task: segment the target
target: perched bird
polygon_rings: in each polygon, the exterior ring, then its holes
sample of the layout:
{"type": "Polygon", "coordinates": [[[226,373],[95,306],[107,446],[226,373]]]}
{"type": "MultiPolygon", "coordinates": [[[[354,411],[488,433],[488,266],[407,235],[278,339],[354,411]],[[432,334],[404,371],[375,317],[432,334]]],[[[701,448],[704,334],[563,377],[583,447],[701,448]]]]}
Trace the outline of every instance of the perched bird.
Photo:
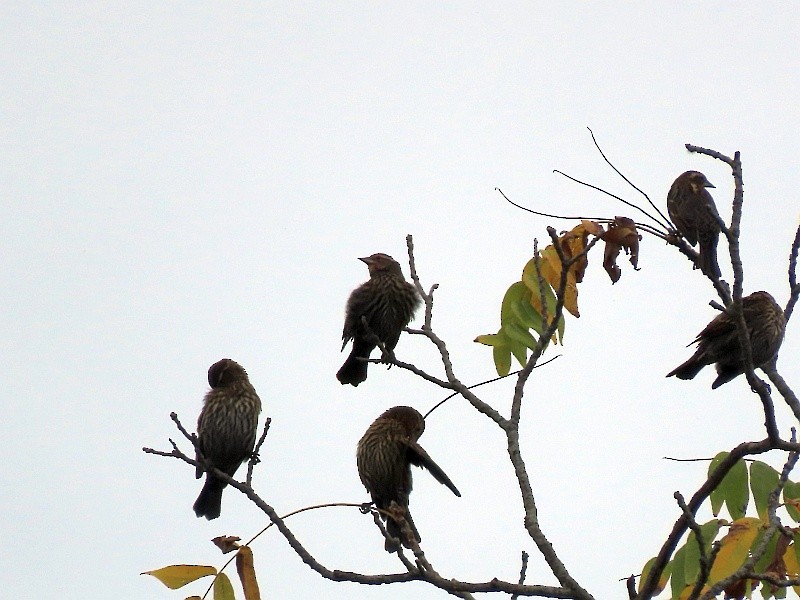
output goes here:
{"type": "Polygon", "coordinates": [[[721,273],[717,261],[717,245],[721,229],[718,220],[719,216],[713,199],[707,189],[716,187],[708,181],[703,173],[696,171],[686,171],[673,182],[667,197],[667,207],[670,218],[679,232],[692,247],[699,243],[699,267],[705,275],[719,277],[721,273]]]}
{"type": "MultiPolygon", "coordinates": [[[[418,411],[408,406],[396,406],[385,411],[369,427],[357,444],[357,466],[360,479],[371,496],[376,507],[383,510],[389,510],[392,500],[405,510],[405,518],[418,542],[421,538],[408,510],[409,497],[412,487],[411,465],[427,468],[434,477],[460,498],[460,493],[450,479],[417,442],[425,427],[424,419],[418,411]]],[[[382,515],[390,537],[403,540],[399,525],[392,519],[382,515]]],[[[387,552],[396,552],[399,548],[398,542],[387,540],[385,546],[387,552]]]]}
{"type": "Polygon", "coordinates": [[[392,352],[396,346],[403,328],[409,323],[420,302],[419,296],[414,286],[405,280],[399,263],[390,256],[382,253],[377,253],[361,259],[368,267],[370,279],[354,290],[348,298],[342,338],[342,351],[351,339],[353,346],[349,356],[335,376],[341,383],[357,386],[367,378],[367,362],[358,359],[368,359],[373,349],[381,342],[388,353],[392,352]],[[367,327],[362,323],[365,318],[367,327]]]}
{"type": "MultiPolygon", "coordinates": [[[[243,462],[251,457],[254,447],[261,402],[244,369],[236,362],[226,357],[209,367],[208,380],[211,388],[205,395],[203,407],[198,419],[198,462],[204,459],[207,463],[232,477],[243,462]]],[[[197,517],[205,516],[209,521],[220,516],[222,493],[227,484],[209,472],[206,476],[205,483],[193,507],[197,517]]],[[[196,478],[202,477],[203,469],[197,467],[196,478]]]]}
{"type": "MultiPolygon", "coordinates": [[[[681,379],[693,379],[704,366],[716,363],[717,377],[712,385],[712,390],[730,381],[744,372],[745,367],[734,318],[729,313],[723,312],[715,317],[700,333],[692,343],[698,343],[697,350],[691,358],[669,373],[667,377],[674,375],[681,379]]],[[[757,368],[763,366],[776,356],[783,340],[786,322],[783,311],[770,294],[764,291],[757,291],[742,299],[742,307],[751,347],[753,365],[757,368]]]]}

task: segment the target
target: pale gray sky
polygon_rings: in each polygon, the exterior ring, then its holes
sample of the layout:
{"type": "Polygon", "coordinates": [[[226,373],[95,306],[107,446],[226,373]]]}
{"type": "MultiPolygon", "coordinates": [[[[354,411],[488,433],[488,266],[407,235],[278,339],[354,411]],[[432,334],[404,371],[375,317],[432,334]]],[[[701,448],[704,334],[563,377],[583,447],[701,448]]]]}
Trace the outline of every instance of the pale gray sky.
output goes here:
{"type": "MultiPolygon", "coordinates": [[[[404,372],[372,366],[369,380],[355,390],[335,381],[346,294],[368,276],[357,257],[383,251],[405,261],[405,234],[414,234],[419,272],[426,286],[438,282],[434,326],[448,343],[461,380],[473,384],[494,375],[490,350],[471,341],[498,328],[500,300],[549,226],[572,226],[521,213],[501,200],[495,186],[527,207],[572,215],[637,217],[629,209],[551,173],[557,168],[637,200],[597,155],[585,127],[591,126],[611,160],[662,206],[672,179],[687,169],[702,170],[714,184],[719,212],[729,219],[732,181],[725,165],[684,151],[686,141],[743,156],[746,198],[742,239],[746,293],[765,288],[785,304],[788,248],[798,221],[800,93],[797,35],[800,7],[746,2],[466,3],[6,3],[0,10],[0,144],[2,348],[8,376],[0,428],[5,485],[0,487],[3,591],[13,598],[178,598],[205,591],[202,584],[173,593],[139,572],[174,563],[222,564],[225,560],[207,540],[221,534],[252,536],[267,520],[235,490],[226,491],[220,520],[197,520],[190,508],[201,486],[187,465],[142,454],[142,445],[168,449],[173,409],[193,428],[212,362],[230,356],[247,368],[273,424],[253,483],[281,514],[313,503],[367,500],[355,469],[354,446],[369,423],[389,405],[410,404],[424,412],[446,394],[404,372]]],[[[545,532],[575,577],[599,598],[622,597],[624,579],[656,553],[678,514],[672,492],[691,493],[701,482],[707,465],[665,462],[663,456],[703,457],[764,436],[760,405],[742,378],[711,393],[711,371],[688,383],[662,377],[692,352],[684,347],[713,315],[711,286],[674,249],[645,236],[638,274],[625,262],[621,281],[612,287],[596,250],[580,293],[582,319],[568,318],[564,355],[531,380],[523,413],[523,446],[545,532]]],[[[463,492],[460,500],[422,471],[416,474],[411,506],[429,558],[443,575],[473,580],[518,577],[520,550],[532,552],[528,583],[555,583],[522,530],[522,509],[499,431],[456,398],[432,415],[421,442],[463,492]]],[[[371,519],[352,509],[332,509],[295,516],[288,522],[312,554],[329,567],[376,573],[403,568],[383,548],[371,519]]],[[[424,586],[362,587],[323,580],[304,565],[272,530],[253,545],[262,591],[272,598],[440,598],[444,593],[424,586]]],[[[402,337],[397,356],[441,374],[433,349],[419,338],[402,337]]],[[[798,336],[790,325],[778,367],[796,387],[798,336]]],[[[483,387],[482,397],[507,413],[513,381],[483,387]]],[[[788,411],[778,406],[782,432],[788,435],[788,411]]]]}

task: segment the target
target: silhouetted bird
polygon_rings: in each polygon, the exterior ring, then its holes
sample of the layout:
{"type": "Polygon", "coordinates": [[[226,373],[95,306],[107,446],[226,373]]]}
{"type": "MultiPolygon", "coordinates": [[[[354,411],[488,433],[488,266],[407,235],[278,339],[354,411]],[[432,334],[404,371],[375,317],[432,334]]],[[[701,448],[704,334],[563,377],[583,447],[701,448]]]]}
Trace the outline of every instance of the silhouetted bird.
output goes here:
{"type": "Polygon", "coordinates": [[[714,188],[702,172],[694,171],[686,171],[673,182],[667,197],[667,207],[670,218],[678,230],[691,246],[695,246],[699,241],[699,266],[704,274],[719,277],[721,273],[717,261],[717,245],[721,229],[718,220],[718,213],[713,198],[706,188],[714,188]]]}
{"type": "Polygon", "coordinates": [[[343,384],[358,385],[367,378],[367,362],[358,358],[367,359],[374,348],[381,342],[388,353],[392,352],[397,344],[400,334],[410,321],[420,302],[419,296],[414,286],[405,280],[398,262],[386,254],[378,253],[361,259],[368,267],[370,279],[352,292],[347,302],[345,320],[342,337],[343,341],[342,350],[351,339],[353,346],[349,356],[335,376],[343,384]],[[366,319],[367,327],[364,326],[363,319],[366,319]]]}
{"type": "MultiPolygon", "coordinates": [[[[405,510],[405,517],[418,542],[421,538],[408,510],[409,497],[412,487],[411,465],[427,468],[438,481],[447,486],[457,497],[461,495],[450,479],[417,442],[426,425],[421,414],[413,408],[406,406],[397,406],[387,410],[372,423],[357,444],[357,465],[360,478],[369,493],[376,507],[388,511],[392,500],[405,510]]],[[[382,515],[386,522],[386,530],[392,538],[403,539],[399,525],[392,519],[382,515]]],[[[395,552],[399,547],[398,543],[387,540],[385,545],[386,551],[395,552]]]]}
{"type": "MultiPolygon", "coordinates": [[[[198,444],[200,452],[207,463],[232,477],[243,462],[251,457],[254,448],[261,402],[244,369],[232,359],[222,359],[209,368],[208,379],[211,390],[205,395],[203,407],[198,419],[198,444]]],[[[227,484],[212,474],[207,472],[205,483],[193,507],[197,517],[205,516],[209,521],[220,516],[222,493],[227,484]]],[[[196,472],[197,479],[202,476],[203,470],[198,468],[196,472]]]]}
{"type": "MultiPolygon", "coordinates": [[[[745,368],[734,318],[727,313],[723,312],[715,317],[700,333],[692,343],[698,343],[697,350],[691,358],[669,373],[667,377],[674,375],[681,379],[693,379],[704,366],[716,363],[717,377],[712,385],[712,390],[730,381],[744,372],[745,368]]],[[[786,322],[783,311],[770,294],[764,291],[757,291],[742,299],[742,306],[751,346],[753,363],[756,368],[763,366],[776,356],[783,340],[786,322]]]]}

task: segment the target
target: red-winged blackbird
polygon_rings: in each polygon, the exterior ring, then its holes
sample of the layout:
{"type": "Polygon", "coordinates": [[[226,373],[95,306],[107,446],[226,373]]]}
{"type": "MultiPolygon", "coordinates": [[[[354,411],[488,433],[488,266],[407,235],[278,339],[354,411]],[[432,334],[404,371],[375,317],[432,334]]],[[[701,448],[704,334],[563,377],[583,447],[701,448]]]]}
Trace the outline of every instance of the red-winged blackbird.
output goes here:
{"type": "Polygon", "coordinates": [[[414,286],[405,280],[398,262],[386,254],[377,253],[367,257],[358,259],[367,264],[370,276],[369,280],[357,288],[350,294],[346,307],[346,314],[342,337],[343,341],[342,350],[351,339],[353,346],[349,356],[335,376],[341,383],[357,386],[367,378],[367,362],[358,358],[367,359],[379,340],[390,354],[396,346],[401,332],[411,319],[420,302],[419,296],[414,286]],[[367,328],[364,327],[363,318],[367,319],[367,328]]]}
{"type": "Polygon", "coordinates": [[[706,188],[714,188],[702,172],[695,171],[686,171],[673,182],[667,197],[667,207],[669,215],[676,228],[692,247],[699,243],[699,267],[705,275],[719,277],[721,273],[717,261],[717,245],[721,229],[718,220],[718,213],[713,198],[706,188]]]}
{"type": "MultiPolygon", "coordinates": [[[[667,377],[674,375],[681,379],[693,379],[704,366],[716,363],[717,377],[712,385],[712,390],[730,381],[744,372],[745,368],[734,317],[724,312],[715,317],[700,333],[692,343],[698,343],[697,350],[691,358],[668,374],[667,377]]],[[[758,368],[769,362],[777,353],[783,340],[786,322],[783,311],[770,294],[764,291],[757,291],[742,299],[742,308],[750,342],[754,367],[758,368]]]]}
{"type": "MultiPolygon", "coordinates": [[[[417,442],[426,425],[421,414],[413,408],[406,406],[397,406],[387,410],[372,423],[357,444],[357,464],[359,476],[377,508],[388,511],[392,500],[405,510],[405,518],[419,542],[421,538],[408,510],[409,497],[412,487],[411,465],[427,468],[438,481],[448,487],[459,498],[460,493],[450,479],[417,442]]],[[[386,522],[386,528],[391,537],[403,540],[399,525],[393,520],[382,515],[386,522]]],[[[398,543],[387,540],[385,545],[386,551],[395,552],[399,547],[398,543]]]]}
{"type": "MultiPolygon", "coordinates": [[[[256,435],[261,402],[244,369],[232,359],[222,359],[209,368],[208,379],[211,390],[207,392],[197,425],[199,450],[198,461],[204,459],[207,463],[232,477],[243,462],[252,456],[256,435]]],[[[205,516],[209,521],[220,516],[222,491],[228,484],[207,472],[205,483],[193,507],[197,517],[205,516]]],[[[203,470],[198,468],[196,472],[197,479],[202,476],[203,470]]]]}

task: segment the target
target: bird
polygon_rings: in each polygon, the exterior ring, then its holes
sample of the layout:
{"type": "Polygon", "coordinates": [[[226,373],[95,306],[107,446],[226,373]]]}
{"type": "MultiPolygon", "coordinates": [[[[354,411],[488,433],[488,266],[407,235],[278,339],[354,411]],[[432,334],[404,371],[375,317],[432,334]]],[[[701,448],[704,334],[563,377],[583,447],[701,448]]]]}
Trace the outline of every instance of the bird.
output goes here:
{"type": "MultiPolygon", "coordinates": [[[[712,385],[713,390],[744,373],[745,366],[734,317],[725,311],[718,315],[703,329],[692,343],[698,343],[696,351],[692,357],[669,373],[666,377],[675,376],[683,380],[693,379],[704,366],[716,363],[717,376],[712,385]]],[[[742,298],[742,309],[751,346],[752,360],[755,368],[762,367],[776,356],[783,340],[786,322],[783,311],[770,294],[765,291],[758,291],[742,298]]]]}
{"type": "Polygon", "coordinates": [[[675,179],[668,193],[667,200],[668,213],[677,230],[693,248],[699,241],[699,264],[694,267],[699,267],[705,275],[719,277],[721,273],[717,262],[717,245],[721,230],[718,213],[713,198],[706,188],[716,188],[707,179],[705,175],[698,171],[686,171],[675,179]]]}
{"type": "MultiPolygon", "coordinates": [[[[425,427],[424,419],[418,411],[408,406],[395,406],[382,413],[369,427],[357,444],[357,469],[361,481],[369,493],[375,506],[382,510],[389,510],[393,501],[405,512],[405,518],[418,543],[421,538],[408,510],[409,496],[412,489],[411,464],[428,469],[435,479],[450,489],[458,498],[462,495],[445,473],[417,442],[425,427]]],[[[408,548],[408,543],[401,534],[400,526],[393,518],[381,513],[390,537],[385,543],[385,549],[389,552],[396,552],[399,548],[398,539],[408,548]]]]}
{"type": "Polygon", "coordinates": [[[342,336],[342,351],[351,339],[353,344],[350,354],[335,376],[343,384],[357,386],[367,379],[367,361],[371,352],[380,342],[387,352],[381,356],[385,361],[392,353],[398,342],[400,334],[410,321],[421,302],[415,286],[405,280],[399,263],[387,254],[378,253],[358,259],[367,264],[370,279],[352,291],[346,303],[345,320],[342,336]]]}
{"type": "MultiPolygon", "coordinates": [[[[244,368],[232,359],[224,358],[212,365],[208,371],[208,381],[211,388],[206,394],[197,425],[197,462],[218,469],[232,477],[243,462],[252,456],[256,437],[259,414],[261,410],[261,401],[250,381],[244,368]]],[[[220,516],[222,491],[228,484],[210,472],[206,472],[205,483],[193,507],[196,516],[212,520],[220,516]]],[[[204,468],[198,465],[196,473],[198,479],[203,475],[204,468]]]]}

